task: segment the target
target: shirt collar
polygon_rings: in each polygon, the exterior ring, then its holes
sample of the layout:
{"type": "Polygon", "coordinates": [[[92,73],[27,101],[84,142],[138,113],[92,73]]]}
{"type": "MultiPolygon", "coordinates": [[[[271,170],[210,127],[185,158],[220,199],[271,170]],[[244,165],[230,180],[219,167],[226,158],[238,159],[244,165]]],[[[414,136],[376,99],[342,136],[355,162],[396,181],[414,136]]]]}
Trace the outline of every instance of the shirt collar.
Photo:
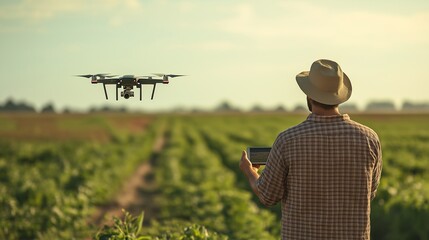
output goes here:
{"type": "Polygon", "coordinates": [[[327,116],[321,115],[317,115],[312,113],[307,117],[307,121],[320,122],[338,122],[343,121],[350,120],[350,118],[348,114],[336,115],[327,116]]]}

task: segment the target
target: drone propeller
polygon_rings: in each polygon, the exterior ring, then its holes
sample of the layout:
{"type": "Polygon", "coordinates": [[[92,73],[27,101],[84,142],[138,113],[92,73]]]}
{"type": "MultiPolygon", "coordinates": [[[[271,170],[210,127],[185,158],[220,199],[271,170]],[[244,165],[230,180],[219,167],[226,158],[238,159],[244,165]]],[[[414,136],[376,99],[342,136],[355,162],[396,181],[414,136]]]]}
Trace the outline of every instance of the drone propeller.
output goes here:
{"type": "Polygon", "coordinates": [[[81,77],[90,78],[94,77],[107,78],[105,77],[109,78],[114,77],[119,75],[110,75],[107,73],[100,73],[98,74],[90,74],[80,75],[76,75],[74,76],[81,77]]]}
{"type": "Polygon", "coordinates": [[[74,76],[81,77],[90,78],[94,75],[89,74],[87,75],[76,75],[74,76]]]}
{"type": "Polygon", "coordinates": [[[177,77],[186,76],[186,75],[169,74],[156,73],[152,73],[155,75],[160,77],[164,77],[164,76],[173,78],[177,77]]]}
{"type": "Polygon", "coordinates": [[[109,76],[109,73],[100,73],[98,74],[93,75],[95,76],[105,77],[109,76]]]}

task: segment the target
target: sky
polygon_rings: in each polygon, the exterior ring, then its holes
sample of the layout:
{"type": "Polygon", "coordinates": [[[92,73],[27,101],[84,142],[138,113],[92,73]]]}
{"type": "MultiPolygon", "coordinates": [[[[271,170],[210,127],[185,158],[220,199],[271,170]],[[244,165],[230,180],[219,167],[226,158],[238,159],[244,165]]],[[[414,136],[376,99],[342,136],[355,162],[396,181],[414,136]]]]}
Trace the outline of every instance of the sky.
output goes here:
{"type": "Polygon", "coordinates": [[[309,70],[313,61],[325,58],[338,62],[353,84],[353,94],[348,102],[363,108],[368,102],[392,100],[399,108],[403,101],[425,102],[429,100],[428,58],[429,54],[429,0],[402,1],[390,0],[337,1],[333,0],[256,1],[224,0],[212,1],[190,0],[158,1],[144,0],[0,0],[0,104],[10,98],[31,103],[38,109],[50,102],[58,109],[66,107],[79,110],[84,110],[94,106],[109,106],[152,111],[176,108],[213,108],[225,100],[237,107],[248,109],[255,105],[269,108],[281,105],[291,109],[298,105],[305,105],[305,96],[296,84],[295,77],[299,72],[309,70]],[[116,103],[114,87],[108,88],[110,99],[105,99],[102,85],[92,85],[88,79],[74,77],[78,74],[92,74],[97,73],[147,75],[153,73],[187,74],[186,77],[172,79],[169,85],[157,85],[154,101],[150,99],[151,88],[144,88],[144,99],[140,102],[138,98],[120,99],[116,103]]]}

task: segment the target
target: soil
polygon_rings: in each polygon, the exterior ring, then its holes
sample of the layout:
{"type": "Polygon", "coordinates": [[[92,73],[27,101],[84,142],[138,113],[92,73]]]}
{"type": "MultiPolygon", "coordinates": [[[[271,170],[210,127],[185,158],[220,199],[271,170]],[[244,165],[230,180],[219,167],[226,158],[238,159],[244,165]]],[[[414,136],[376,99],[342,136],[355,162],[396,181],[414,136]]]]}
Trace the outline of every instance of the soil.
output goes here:
{"type": "Polygon", "coordinates": [[[110,202],[99,207],[92,216],[90,221],[95,225],[100,227],[106,224],[110,225],[113,221],[113,216],[122,218],[123,214],[122,209],[124,209],[133,215],[136,216],[144,212],[144,225],[149,225],[152,218],[156,215],[158,210],[154,200],[157,192],[157,187],[154,180],[153,170],[153,166],[157,159],[165,144],[165,137],[162,133],[156,140],[150,159],[146,160],[139,166],[137,168],[135,172],[124,184],[117,196],[110,202]]]}

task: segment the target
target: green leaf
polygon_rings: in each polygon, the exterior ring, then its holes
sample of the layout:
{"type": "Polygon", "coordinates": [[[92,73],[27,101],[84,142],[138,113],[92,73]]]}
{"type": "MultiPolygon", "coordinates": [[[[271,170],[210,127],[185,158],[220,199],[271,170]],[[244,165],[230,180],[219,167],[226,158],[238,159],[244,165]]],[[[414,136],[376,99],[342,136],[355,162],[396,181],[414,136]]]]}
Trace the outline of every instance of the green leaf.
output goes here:
{"type": "Polygon", "coordinates": [[[144,216],[144,212],[142,210],[142,212],[138,218],[138,226],[137,230],[135,234],[138,235],[140,232],[142,228],[144,216]]]}

